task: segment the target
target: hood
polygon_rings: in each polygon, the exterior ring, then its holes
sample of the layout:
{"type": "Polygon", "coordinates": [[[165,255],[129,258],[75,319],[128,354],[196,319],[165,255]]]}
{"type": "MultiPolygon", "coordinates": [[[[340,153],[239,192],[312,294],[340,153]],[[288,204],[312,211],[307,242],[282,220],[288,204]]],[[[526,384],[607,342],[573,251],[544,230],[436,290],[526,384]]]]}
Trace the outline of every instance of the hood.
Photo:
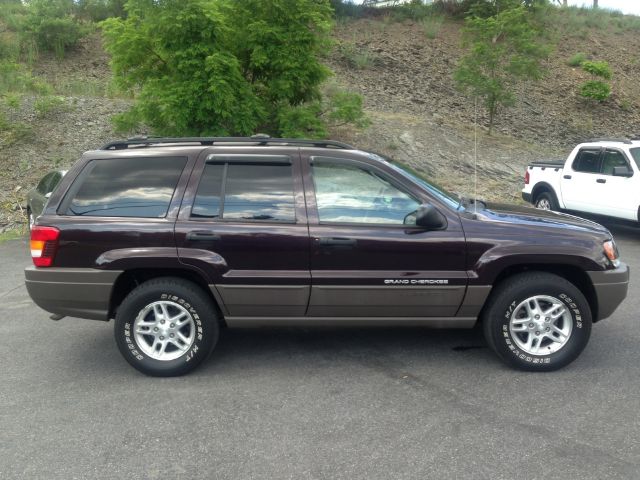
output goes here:
{"type": "MultiPolygon", "coordinates": [[[[533,207],[500,204],[494,203],[487,203],[485,208],[480,209],[476,212],[478,220],[535,226],[547,228],[558,228],[569,229],[594,233],[599,233],[611,237],[610,232],[603,226],[595,222],[572,215],[533,208],[533,207]]],[[[473,205],[466,210],[473,214],[473,205]]]]}

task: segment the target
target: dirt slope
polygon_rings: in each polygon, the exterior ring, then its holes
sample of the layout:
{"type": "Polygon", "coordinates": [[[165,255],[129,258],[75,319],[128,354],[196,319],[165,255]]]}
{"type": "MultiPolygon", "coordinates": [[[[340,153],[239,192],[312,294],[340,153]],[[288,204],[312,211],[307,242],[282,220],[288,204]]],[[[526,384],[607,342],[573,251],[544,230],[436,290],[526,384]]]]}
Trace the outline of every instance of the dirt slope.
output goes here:
{"type": "MultiPolygon", "coordinates": [[[[477,136],[478,196],[489,200],[518,201],[525,164],[532,160],[562,157],[579,141],[592,136],[623,136],[640,130],[640,36],[633,32],[607,33],[600,30],[589,30],[579,36],[564,35],[547,66],[550,73],[544,81],[521,86],[516,106],[500,114],[494,136],[487,136],[485,112],[456,90],[451,77],[461,53],[460,23],[446,21],[433,38],[428,38],[422,25],[414,22],[395,23],[381,20],[361,19],[338,25],[334,33],[338,46],[327,60],[336,73],[335,81],[346,88],[362,93],[373,125],[362,133],[342,128],[333,132],[335,138],[393,156],[430,175],[436,182],[453,191],[473,196],[476,141],[477,136]],[[578,69],[568,66],[567,59],[579,51],[596,58],[609,61],[614,70],[613,97],[603,105],[592,105],[577,97],[577,86],[588,77],[578,69]],[[353,55],[366,56],[359,68],[354,66],[353,55]]],[[[109,83],[108,57],[102,50],[98,34],[86,39],[61,62],[45,55],[34,67],[34,72],[55,86],[68,108],[42,116],[34,110],[33,99],[25,98],[20,107],[10,112],[10,119],[31,126],[31,136],[8,147],[0,147],[0,232],[24,221],[21,208],[25,194],[45,172],[54,167],[71,165],[83,151],[96,148],[114,136],[110,116],[126,109],[132,100],[113,96],[109,83]]]]}

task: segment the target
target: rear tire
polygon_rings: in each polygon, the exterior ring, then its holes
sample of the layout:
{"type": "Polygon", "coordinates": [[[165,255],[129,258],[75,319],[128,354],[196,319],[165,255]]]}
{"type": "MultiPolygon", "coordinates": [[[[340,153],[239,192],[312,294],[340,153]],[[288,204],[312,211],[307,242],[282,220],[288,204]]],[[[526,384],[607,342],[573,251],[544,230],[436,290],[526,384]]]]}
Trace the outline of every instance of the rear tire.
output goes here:
{"type": "Polygon", "coordinates": [[[118,347],[125,359],[136,369],[148,375],[165,377],[183,375],[195,369],[202,361],[206,359],[217,343],[219,335],[219,325],[218,316],[213,302],[197,285],[179,278],[167,277],[148,281],[134,289],[124,300],[118,309],[115,321],[115,336],[118,347]]]}
{"type": "Polygon", "coordinates": [[[534,202],[535,207],[541,209],[545,210],[558,211],[559,207],[557,200],[555,196],[552,192],[545,191],[536,196],[535,203],[534,202]]]}
{"type": "Polygon", "coordinates": [[[550,371],[560,369],[575,360],[587,345],[591,333],[592,319],[590,307],[583,294],[570,282],[559,276],[542,272],[527,272],[510,277],[496,288],[487,304],[483,318],[483,329],[488,344],[501,360],[513,368],[529,371],[550,371]]]}

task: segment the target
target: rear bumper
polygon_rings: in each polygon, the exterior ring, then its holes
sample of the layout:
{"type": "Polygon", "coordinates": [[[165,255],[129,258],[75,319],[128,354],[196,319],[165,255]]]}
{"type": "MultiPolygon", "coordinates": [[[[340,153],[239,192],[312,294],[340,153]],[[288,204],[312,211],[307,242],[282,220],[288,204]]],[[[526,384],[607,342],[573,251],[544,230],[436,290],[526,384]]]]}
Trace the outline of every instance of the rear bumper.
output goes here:
{"type": "Polygon", "coordinates": [[[522,192],[522,197],[525,202],[532,203],[532,193],[522,192]]]}
{"type": "Polygon", "coordinates": [[[34,302],[41,308],[48,312],[60,315],[99,320],[109,320],[109,304],[113,287],[121,271],[111,271],[94,269],[44,268],[30,267],[25,268],[25,282],[28,293],[34,302]]]}
{"type": "Polygon", "coordinates": [[[592,271],[588,272],[595,290],[598,304],[598,309],[597,316],[594,321],[605,319],[612,315],[617,308],[627,296],[630,273],[629,267],[622,262],[619,267],[614,270],[598,271],[592,271]]]}

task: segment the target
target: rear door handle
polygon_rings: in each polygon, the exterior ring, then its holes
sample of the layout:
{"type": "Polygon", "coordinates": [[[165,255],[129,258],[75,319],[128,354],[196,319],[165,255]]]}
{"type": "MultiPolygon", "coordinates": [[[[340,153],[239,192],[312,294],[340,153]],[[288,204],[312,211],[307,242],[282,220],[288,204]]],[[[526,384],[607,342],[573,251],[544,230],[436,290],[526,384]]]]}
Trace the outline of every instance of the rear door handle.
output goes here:
{"type": "Polygon", "coordinates": [[[570,175],[564,175],[563,178],[566,179],[570,179],[573,177],[570,175]]]}
{"type": "Polygon", "coordinates": [[[596,182],[599,183],[603,184],[606,183],[606,179],[597,179],[596,182]]]}
{"type": "Polygon", "coordinates": [[[333,247],[354,247],[357,243],[356,239],[347,238],[329,237],[324,237],[316,239],[320,246],[333,247]]]}
{"type": "Polygon", "coordinates": [[[211,232],[205,231],[193,231],[186,234],[186,239],[190,241],[215,241],[220,240],[220,236],[211,232]]]}

